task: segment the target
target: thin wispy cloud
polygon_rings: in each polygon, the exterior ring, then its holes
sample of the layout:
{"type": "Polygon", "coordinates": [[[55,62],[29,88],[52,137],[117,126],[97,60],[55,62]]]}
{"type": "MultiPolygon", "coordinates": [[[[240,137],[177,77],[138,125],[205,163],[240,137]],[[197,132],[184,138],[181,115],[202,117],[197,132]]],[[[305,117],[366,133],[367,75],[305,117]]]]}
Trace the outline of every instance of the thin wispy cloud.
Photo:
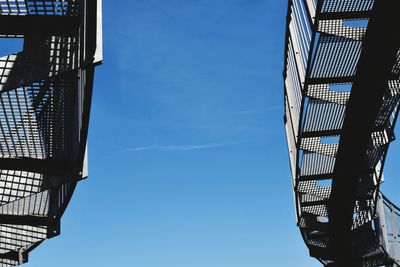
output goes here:
{"type": "Polygon", "coordinates": [[[252,114],[262,114],[274,111],[280,110],[282,108],[279,106],[273,106],[263,109],[248,110],[244,110],[231,112],[233,114],[254,115],[252,114]]]}
{"type": "Polygon", "coordinates": [[[128,148],[123,149],[122,151],[125,152],[130,152],[151,151],[166,151],[164,152],[173,151],[185,151],[202,150],[231,146],[239,143],[241,142],[221,142],[219,143],[210,143],[200,144],[178,145],[174,145],[152,146],[143,146],[128,148]]]}

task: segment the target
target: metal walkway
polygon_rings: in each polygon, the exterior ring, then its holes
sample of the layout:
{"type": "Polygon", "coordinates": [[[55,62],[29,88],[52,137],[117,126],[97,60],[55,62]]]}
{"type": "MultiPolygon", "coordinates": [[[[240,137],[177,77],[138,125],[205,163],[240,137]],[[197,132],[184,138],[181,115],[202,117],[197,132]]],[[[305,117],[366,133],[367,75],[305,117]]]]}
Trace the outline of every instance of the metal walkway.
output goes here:
{"type": "Polygon", "coordinates": [[[60,234],[60,220],[70,200],[78,181],[87,177],[86,144],[94,70],[94,66],[102,62],[101,33],[101,0],[0,0],[0,38],[23,38],[23,51],[15,54],[0,56],[0,267],[14,266],[27,262],[29,252],[45,240],[60,234]]]}
{"type": "Polygon", "coordinates": [[[400,210],[381,194],[379,186],[383,181],[383,169],[389,144],[395,140],[394,127],[399,113],[400,91],[400,15],[400,0],[290,0],[288,7],[284,78],[285,84],[285,121],[297,215],[299,228],[311,255],[319,260],[326,266],[400,266],[400,210]]]}

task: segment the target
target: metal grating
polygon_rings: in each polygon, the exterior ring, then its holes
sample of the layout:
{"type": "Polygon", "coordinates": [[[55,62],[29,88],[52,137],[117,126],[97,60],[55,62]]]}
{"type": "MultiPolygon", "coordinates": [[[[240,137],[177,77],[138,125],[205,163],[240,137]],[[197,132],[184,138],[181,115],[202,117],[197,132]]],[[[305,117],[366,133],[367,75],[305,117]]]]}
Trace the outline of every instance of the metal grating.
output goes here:
{"type": "Polygon", "coordinates": [[[321,12],[354,12],[367,11],[371,11],[374,5],[375,0],[326,0],[324,1],[320,0],[322,3],[322,7],[321,12]]]}

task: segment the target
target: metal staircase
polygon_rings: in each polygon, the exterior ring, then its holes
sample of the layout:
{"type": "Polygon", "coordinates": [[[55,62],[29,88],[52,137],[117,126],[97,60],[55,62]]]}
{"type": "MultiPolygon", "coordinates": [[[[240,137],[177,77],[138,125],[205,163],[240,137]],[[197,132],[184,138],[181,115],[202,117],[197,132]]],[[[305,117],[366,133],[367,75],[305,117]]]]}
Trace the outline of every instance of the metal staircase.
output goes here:
{"type": "Polygon", "coordinates": [[[0,38],[23,38],[23,51],[10,55],[0,56],[0,267],[14,266],[27,262],[29,253],[45,240],[60,234],[60,220],[71,198],[78,181],[87,177],[86,146],[91,97],[95,65],[100,64],[102,60],[101,37],[101,0],[0,0],[0,38]]]}
{"type": "Polygon", "coordinates": [[[285,121],[297,215],[299,228],[311,255],[319,260],[326,266],[400,266],[399,210],[379,192],[379,186],[383,181],[383,169],[389,144],[395,140],[394,127],[398,116],[400,96],[400,40],[395,31],[399,32],[400,22],[396,13],[400,10],[400,1],[394,0],[383,1],[373,0],[290,0],[288,7],[284,77],[285,85],[285,121]]]}

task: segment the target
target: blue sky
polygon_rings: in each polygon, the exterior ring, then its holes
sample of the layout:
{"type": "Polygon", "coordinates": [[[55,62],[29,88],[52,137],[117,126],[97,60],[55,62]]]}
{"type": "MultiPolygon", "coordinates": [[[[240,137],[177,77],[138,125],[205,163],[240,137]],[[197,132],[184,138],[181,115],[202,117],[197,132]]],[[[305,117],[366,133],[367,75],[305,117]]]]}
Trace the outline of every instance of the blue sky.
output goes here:
{"type": "MultiPolygon", "coordinates": [[[[45,242],[30,255],[30,262],[25,266],[38,267],[104,266],[161,267],[284,267],[289,266],[306,267],[321,266],[316,260],[310,258],[296,226],[287,150],[283,125],[283,87],[282,76],[286,1],[261,0],[119,0],[104,2],[104,65],[97,69],[90,126],[89,149],[89,178],[80,183],[63,219],[61,236],[45,242]]],[[[393,171],[388,187],[390,192],[396,185],[393,171]]]]}

